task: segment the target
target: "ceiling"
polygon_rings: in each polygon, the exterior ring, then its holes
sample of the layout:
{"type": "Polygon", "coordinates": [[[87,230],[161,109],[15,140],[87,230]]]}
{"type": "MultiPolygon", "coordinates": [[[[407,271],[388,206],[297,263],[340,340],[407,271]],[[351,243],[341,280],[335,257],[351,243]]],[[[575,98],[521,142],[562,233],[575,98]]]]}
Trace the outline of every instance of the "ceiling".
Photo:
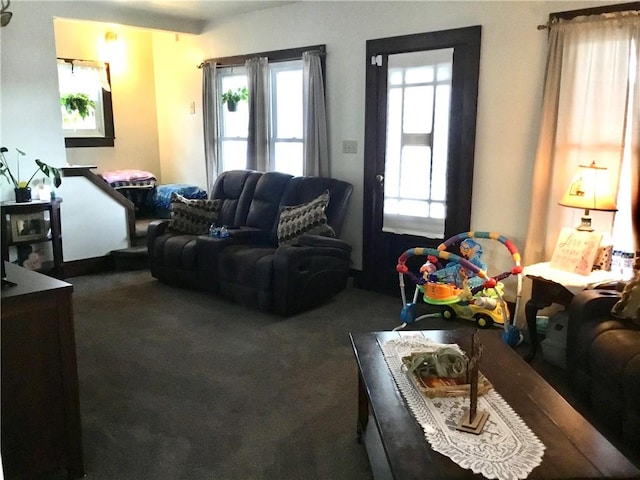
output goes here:
{"type": "Polygon", "coordinates": [[[292,3],[293,1],[259,0],[260,1],[237,0],[232,1],[212,0],[202,0],[198,1],[182,0],[117,0],[121,7],[142,12],[146,12],[158,14],[165,16],[194,20],[204,22],[214,21],[223,18],[258,10],[266,9],[292,3]]]}

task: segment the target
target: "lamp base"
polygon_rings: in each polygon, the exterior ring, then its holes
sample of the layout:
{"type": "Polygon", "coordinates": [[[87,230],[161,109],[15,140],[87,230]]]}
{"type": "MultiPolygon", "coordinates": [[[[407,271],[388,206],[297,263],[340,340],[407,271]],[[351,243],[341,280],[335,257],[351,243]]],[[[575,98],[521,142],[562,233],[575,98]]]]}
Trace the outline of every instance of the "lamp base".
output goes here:
{"type": "Polygon", "coordinates": [[[581,231],[586,231],[590,232],[595,230],[594,229],[591,224],[591,218],[586,211],[584,215],[581,218],[581,223],[577,228],[576,226],[576,230],[581,231]]]}

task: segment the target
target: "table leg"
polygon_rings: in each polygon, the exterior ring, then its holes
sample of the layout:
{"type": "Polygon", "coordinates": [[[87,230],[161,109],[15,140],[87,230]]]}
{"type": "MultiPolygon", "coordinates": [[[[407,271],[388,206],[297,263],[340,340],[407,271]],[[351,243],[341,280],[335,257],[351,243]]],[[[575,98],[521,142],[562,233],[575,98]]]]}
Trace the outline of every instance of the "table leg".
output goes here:
{"type": "Polygon", "coordinates": [[[548,305],[542,305],[533,298],[532,298],[525,304],[525,314],[531,347],[529,353],[523,357],[528,362],[532,361],[535,357],[538,347],[537,324],[536,319],[538,310],[547,306],[548,305]]]}
{"type": "Polygon", "coordinates": [[[358,407],[357,426],[356,430],[358,443],[362,443],[362,436],[367,426],[369,413],[369,401],[364,384],[361,374],[359,372],[358,379],[358,407]]]}

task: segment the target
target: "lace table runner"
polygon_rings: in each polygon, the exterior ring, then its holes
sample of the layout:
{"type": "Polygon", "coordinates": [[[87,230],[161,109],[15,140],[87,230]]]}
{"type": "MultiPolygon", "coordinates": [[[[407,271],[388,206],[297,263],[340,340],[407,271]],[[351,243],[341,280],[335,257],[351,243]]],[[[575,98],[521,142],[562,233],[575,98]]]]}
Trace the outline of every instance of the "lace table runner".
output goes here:
{"type": "Polygon", "coordinates": [[[509,480],[526,478],[533,469],[541,463],[545,446],[496,391],[492,390],[478,398],[478,409],[489,412],[488,419],[481,434],[477,435],[458,431],[456,427],[464,409],[469,407],[469,397],[434,398],[430,399],[419,392],[403,369],[402,357],[414,352],[422,351],[439,345],[428,339],[417,336],[410,336],[388,341],[380,346],[394,378],[410,409],[421,426],[432,449],[448,457],[463,468],[467,469],[491,479],[509,480]]]}

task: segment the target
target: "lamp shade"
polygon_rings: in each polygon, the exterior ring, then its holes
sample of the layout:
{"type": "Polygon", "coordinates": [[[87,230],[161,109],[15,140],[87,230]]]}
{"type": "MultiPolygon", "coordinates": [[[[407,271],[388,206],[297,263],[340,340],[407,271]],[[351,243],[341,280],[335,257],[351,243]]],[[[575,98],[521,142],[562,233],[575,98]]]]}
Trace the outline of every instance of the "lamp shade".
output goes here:
{"type": "Polygon", "coordinates": [[[611,185],[610,176],[607,168],[597,166],[594,161],[591,165],[580,165],[577,172],[565,194],[559,202],[560,205],[588,210],[611,211],[617,211],[616,203],[611,191],[611,185]]]}

